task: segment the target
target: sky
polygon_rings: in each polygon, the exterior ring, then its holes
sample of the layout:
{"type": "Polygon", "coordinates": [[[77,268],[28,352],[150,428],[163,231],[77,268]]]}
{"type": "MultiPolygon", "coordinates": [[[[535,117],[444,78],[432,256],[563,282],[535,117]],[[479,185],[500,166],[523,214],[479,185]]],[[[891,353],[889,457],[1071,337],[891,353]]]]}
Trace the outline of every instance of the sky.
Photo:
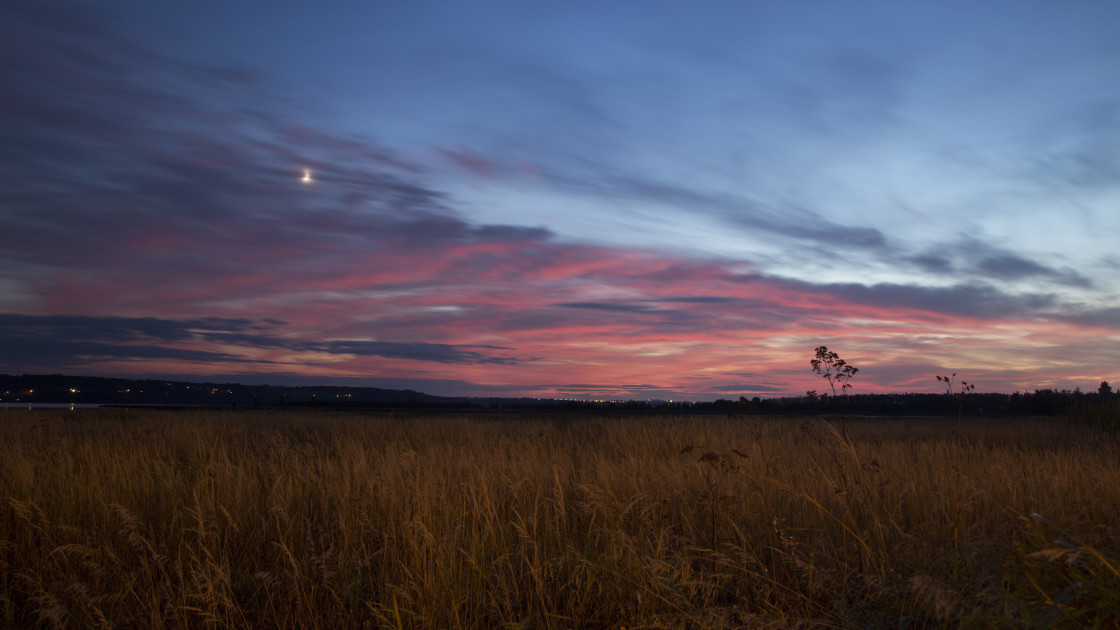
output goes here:
{"type": "Polygon", "coordinates": [[[692,400],[801,394],[828,386],[809,370],[814,348],[825,344],[858,369],[853,393],[944,391],[936,376],[954,373],[988,393],[1096,387],[1120,374],[1120,4],[1109,0],[620,2],[193,1],[139,2],[3,2],[0,20],[0,371],[280,384],[329,384],[405,388],[443,395],[692,400]]]}

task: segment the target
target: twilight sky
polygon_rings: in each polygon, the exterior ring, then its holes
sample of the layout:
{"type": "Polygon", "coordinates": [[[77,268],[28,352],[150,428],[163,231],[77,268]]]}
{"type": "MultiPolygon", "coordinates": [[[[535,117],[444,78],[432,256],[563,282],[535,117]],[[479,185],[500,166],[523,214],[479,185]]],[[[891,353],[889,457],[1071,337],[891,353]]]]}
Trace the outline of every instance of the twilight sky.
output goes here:
{"type": "Polygon", "coordinates": [[[295,2],[281,1],[101,2],[6,2],[0,10],[0,371],[414,388],[431,394],[700,399],[797,394],[826,385],[808,370],[814,346],[827,345],[857,367],[854,392],[940,391],[935,375],[955,372],[984,392],[1096,386],[1120,376],[1120,4],[1109,0],[681,2],[295,2]]]}

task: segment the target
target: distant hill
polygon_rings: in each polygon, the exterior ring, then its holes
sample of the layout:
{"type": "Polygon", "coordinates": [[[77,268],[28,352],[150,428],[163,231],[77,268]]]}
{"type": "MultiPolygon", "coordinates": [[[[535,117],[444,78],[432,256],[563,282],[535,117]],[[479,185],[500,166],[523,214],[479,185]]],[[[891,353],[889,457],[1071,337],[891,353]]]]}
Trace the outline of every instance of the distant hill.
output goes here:
{"type": "Polygon", "coordinates": [[[102,404],[247,406],[255,405],[272,406],[278,405],[364,403],[460,404],[468,399],[434,396],[410,390],[396,390],[367,387],[246,385],[232,383],[192,382],[160,380],[145,380],[63,375],[25,375],[0,375],[0,403],[57,403],[102,404]]]}
{"type": "Polygon", "coordinates": [[[799,396],[764,399],[717,400],[709,402],[623,401],[600,401],[567,399],[434,396],[411,390],[394,390],[369,387],[244,385],[235,383],[192,382],[148,379],[144,380],[62,375],[0,375],[0,407],[27,403],[241,407],[249,406],[391,408],[511,411],[520,410],[632,414],[709,413],[741,416],[760,415],[837,415],[841,413],[888,416],[913,415],[1057,415],[1088,405],[1120,405],[1120,395],[1102,382],[1099,392],[1036,390],[1032,393],[970,393],[964,396],[924,393],[857,394],[841,397],[815,397],[799,396]]]}

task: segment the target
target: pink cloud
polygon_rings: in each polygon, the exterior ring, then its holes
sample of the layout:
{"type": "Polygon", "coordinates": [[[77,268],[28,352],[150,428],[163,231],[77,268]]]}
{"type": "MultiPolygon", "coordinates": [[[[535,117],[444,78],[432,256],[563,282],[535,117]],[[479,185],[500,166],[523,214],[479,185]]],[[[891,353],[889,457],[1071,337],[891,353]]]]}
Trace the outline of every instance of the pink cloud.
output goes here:
{"type": "MultiPolygon", "coordinates": [[[[171,318],[203,315],[283,320],[283,335],[306,342],[356,339],[361,340],[448,344],[461,348],[506,348],[485,353],[517,360],[508,364],[433,364],[422,358],[364,356],[329,350],[258,347],[191,340],[189,347],[210,347],[237,354],[263,372],[282,364],[313,377],[345,376],[443,378],[490,386],[527,386],[544,395],[565,383],[642,383],[668,390],[702,392],[709,382],[722,391],[738,382],[748,390],[755,384],[730,375],[746,371],[766,374],[766,385],[791,393],[821,386],[808,371],[808,357],[814,345],[827,344],[864,369],[856,383],[860,391],[933,390],[932,373],[967,370],[994,389],[1013,390],[1032,380],[1043,387],[1086,374],[1061,371],[1058,344],[1090,344],[1086,329],[1071,324],[1019,317],[980,318],[933,312],[913,307],[867,305],[820,289],[764,276],[733,272],[715,262],[688,260],[643,250],[623,250],[545,241],[454,241],[408,247],[371,242],[369,253],[332,246],[333,232],[294,236],[283,226],[261,225],[259,235],[215,246],[205,230],[158,235],[120,254],[95,272],[57,281],[45,295],[48,312],[129,313],[171,318]],[[206,262],[191,264],[191,273],[173,274],[159,259],[174,256],[169,243],[206,262]],[[1026,335],[1038,346],[1033,368],[1015,363],[1014,343],[1026,335]]],[[[218,366],[195,362],[171,371],[212,373],[218,366]]]]}
{"type": "Polygon", "coordinates": [[[495,179],[497,175],[497,166],[494,161],[475,151],[465,147],[456,147],[452,148],[438,148],[439,153],[453,166],[472,175],[486,179],[495,179]]]}

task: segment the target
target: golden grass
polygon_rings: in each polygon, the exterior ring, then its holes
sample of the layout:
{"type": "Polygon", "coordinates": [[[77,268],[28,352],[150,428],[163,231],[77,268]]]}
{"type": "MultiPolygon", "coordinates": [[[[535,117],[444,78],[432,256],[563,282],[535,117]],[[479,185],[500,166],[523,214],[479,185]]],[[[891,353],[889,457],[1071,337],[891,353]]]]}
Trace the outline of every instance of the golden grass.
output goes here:
{"type": "Polygon", "coordinates": [[[818,420],[694,417],[506,417],[277,412],[93,411],[0,411],[0,627],[87,628],[302,628],[1115,627],[1120,624],[1120,445],[1113,433],[1050,421],[977,421],[958,426],[956,420],[849,420],[843,430],[818,420]]]}

